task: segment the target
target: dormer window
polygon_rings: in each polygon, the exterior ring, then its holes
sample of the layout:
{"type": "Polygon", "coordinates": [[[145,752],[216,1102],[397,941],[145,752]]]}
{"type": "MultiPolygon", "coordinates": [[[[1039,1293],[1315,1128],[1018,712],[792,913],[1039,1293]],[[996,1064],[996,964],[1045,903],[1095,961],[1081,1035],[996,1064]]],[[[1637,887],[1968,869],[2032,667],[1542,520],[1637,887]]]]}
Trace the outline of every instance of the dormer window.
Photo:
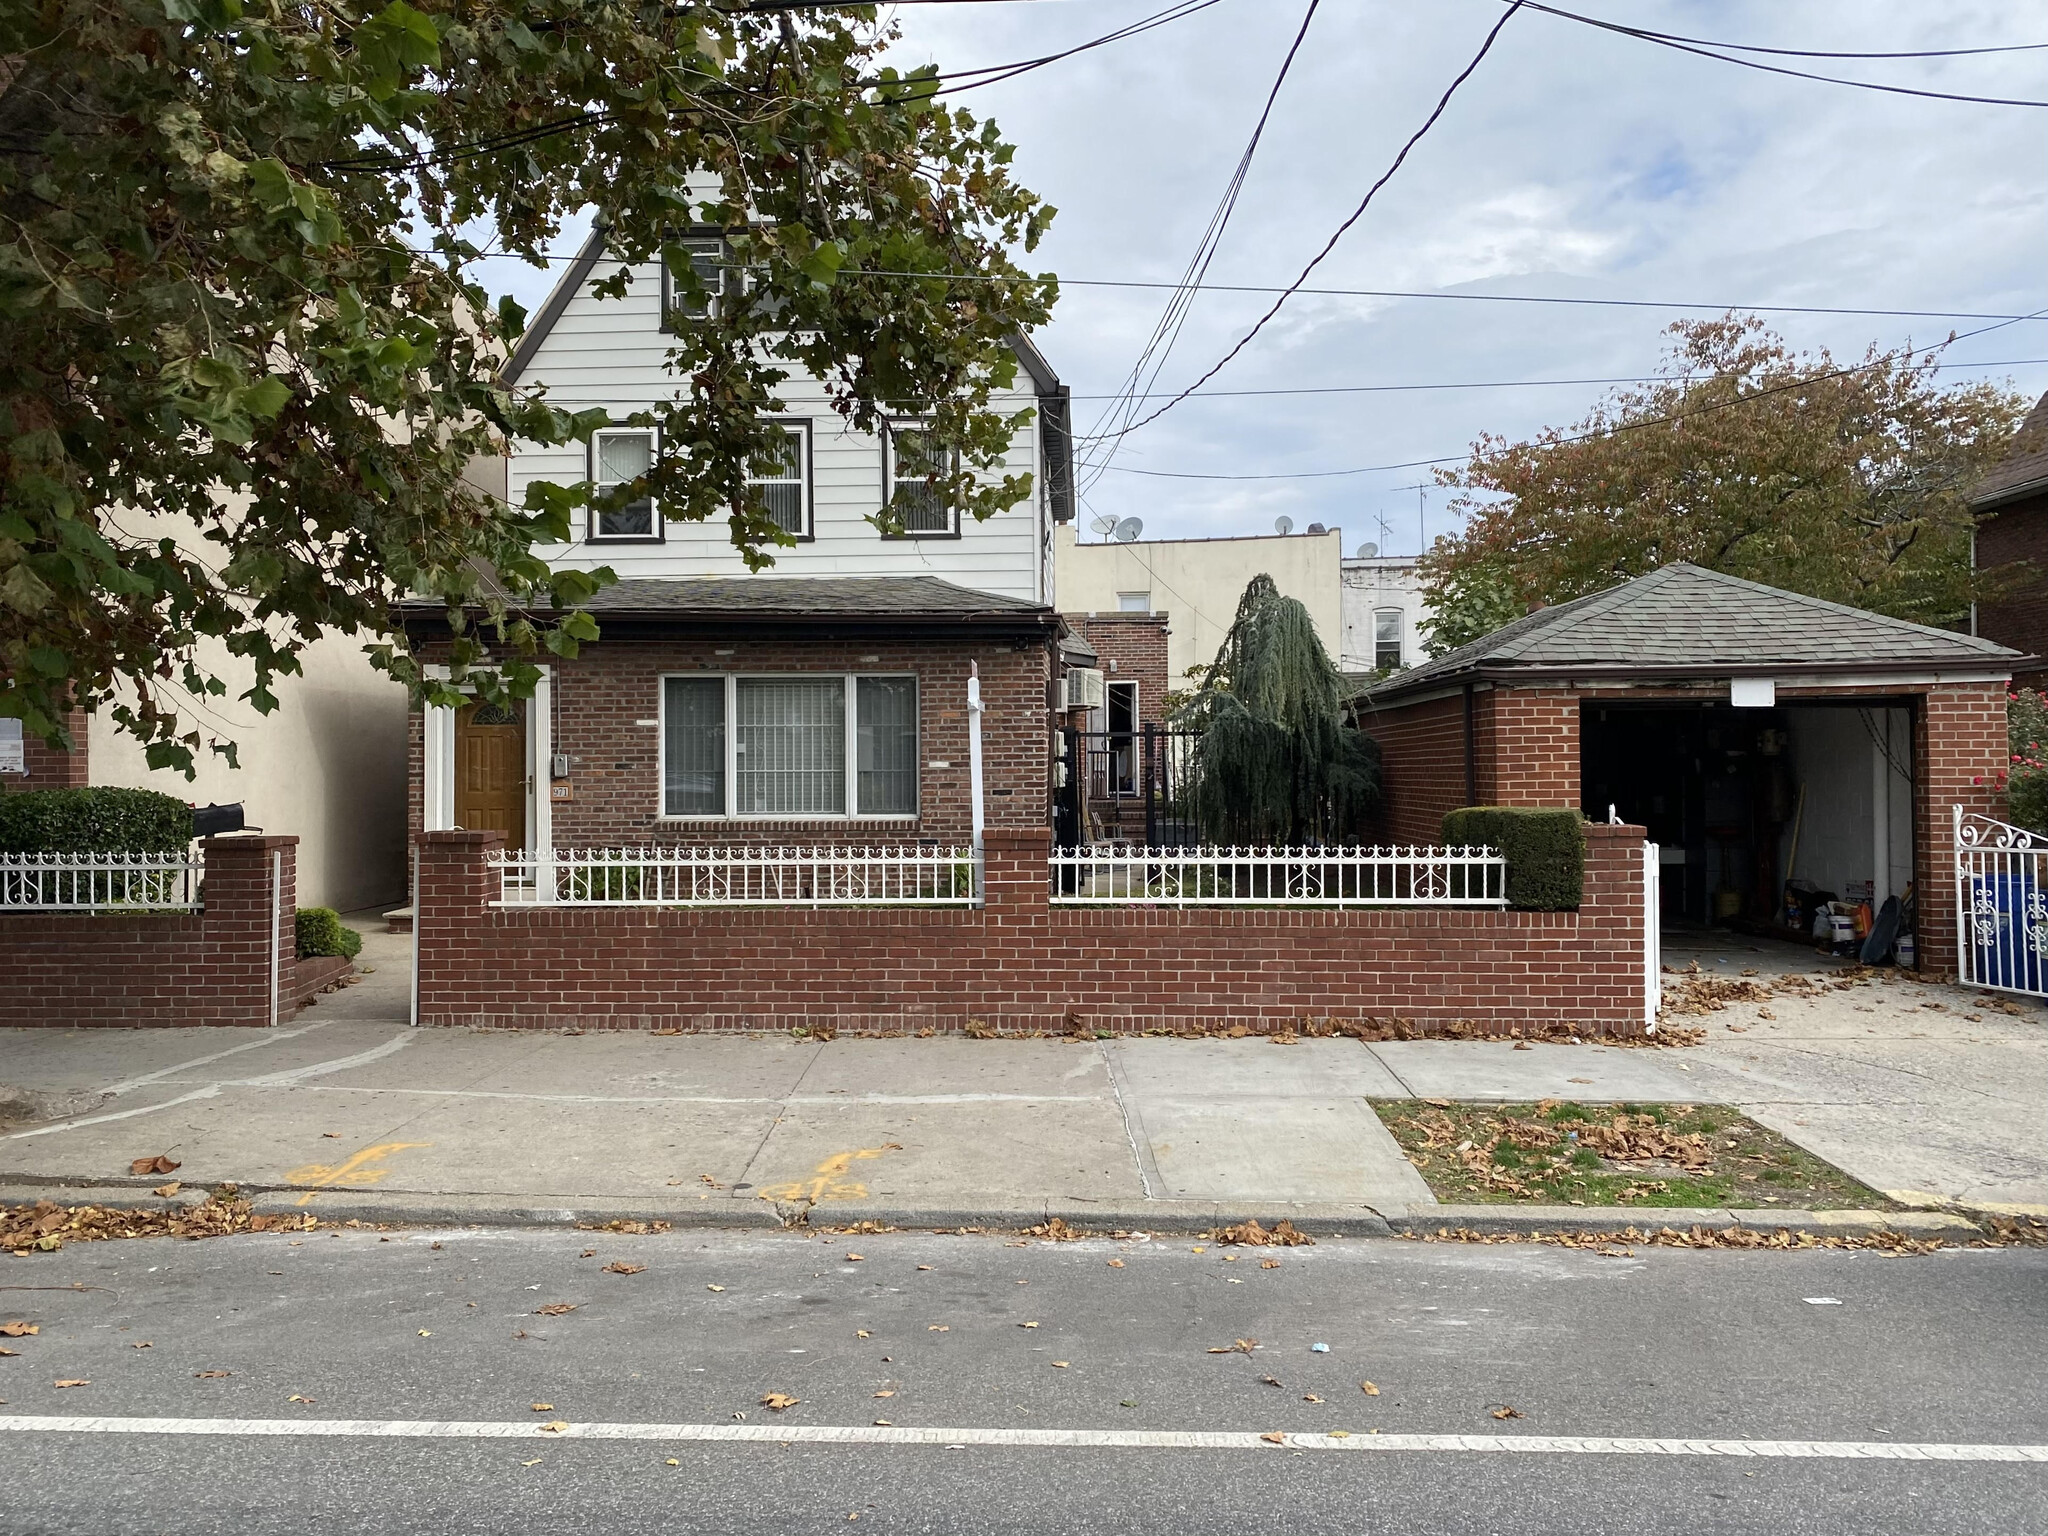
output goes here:
{"type": "Polygon", "coordinates": [[[665,260],[662,265],[662,307],[664,316],[698,319],[717,316],[719,303],[729,294],[739,290],[742,275],[730,265],[730,253],[725,240],[716,236],[691,236],[676,241],[675,245],[688,253],[689,265],[702,293],[691,293],[678,281],[665,260]]]}

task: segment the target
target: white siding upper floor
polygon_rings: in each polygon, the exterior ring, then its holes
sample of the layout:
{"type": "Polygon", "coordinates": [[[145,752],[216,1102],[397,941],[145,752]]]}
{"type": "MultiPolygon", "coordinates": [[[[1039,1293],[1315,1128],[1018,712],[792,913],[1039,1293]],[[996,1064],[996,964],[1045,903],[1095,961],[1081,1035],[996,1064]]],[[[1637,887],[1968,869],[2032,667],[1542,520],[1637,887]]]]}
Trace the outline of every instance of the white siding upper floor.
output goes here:
{"type": "MultiPolygon", "coordinates": [[[[872,521],[885,502],[886,449],[881,435],[854,431],[834,409],[818,382],[798,370],[778,389],[784,419],[806,433],[803,490],[808,534],[793,548],[773,548],[772,576],[857,577],[931,575],[973,590],[1039,603],[1051,603],[1050,531],[1055,519],[1071,515],[1054,485],[1064,472],[1065,390],[1026,343],[1016,387],[993,401],[1005,413],[1036,412],[1013,438],[1004,471],[1033,475],[1031,495],[982,523],[956,514],[954,534],[884,538],[872,521]]],[[[626,296],[608,300],[590,292],[593,284],[619,269],[588,246],[534,322],[507,372],[522,385],[544,385],[549,401],[570,410],[604,407],[616,422],[675,397],[680,381],[665,365],[672,337],[662,329],[659,264],[635,264],[626,296]]],[[[655,521],[659,540],[590,542],[588,515],[580,512],[575,542],[535,549],[557,567],[588,569],[609,564],[622,579],[743,576],[748,573],[722,517],[700,523],[655,521]]],[[[508,465],[506,495],[519,506],[531,481],[579,484],[592,474],[592,451],[579,443],[552,449],[519,441],[508,465]]]]}

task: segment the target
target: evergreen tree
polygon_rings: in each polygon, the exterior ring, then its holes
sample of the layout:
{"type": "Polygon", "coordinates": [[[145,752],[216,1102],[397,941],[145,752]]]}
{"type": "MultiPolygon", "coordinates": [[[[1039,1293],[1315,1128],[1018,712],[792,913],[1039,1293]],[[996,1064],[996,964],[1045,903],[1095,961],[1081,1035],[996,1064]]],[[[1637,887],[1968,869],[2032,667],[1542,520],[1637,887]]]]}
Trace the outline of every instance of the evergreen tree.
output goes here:
{"type": "Polygon", "coordinates": [[[1380,782],[1378,745],[1343,719],[1344,684],[1299,600],[1281,595],[1270,576],[1261,573],[1248,584],[1226,637],[1198,690],[1174,715],[1174,724],[1200,732],[1191,759],[1192,813],[1205,843],[1307,845],[1355,841],[1378,803],[1380,782]]]}

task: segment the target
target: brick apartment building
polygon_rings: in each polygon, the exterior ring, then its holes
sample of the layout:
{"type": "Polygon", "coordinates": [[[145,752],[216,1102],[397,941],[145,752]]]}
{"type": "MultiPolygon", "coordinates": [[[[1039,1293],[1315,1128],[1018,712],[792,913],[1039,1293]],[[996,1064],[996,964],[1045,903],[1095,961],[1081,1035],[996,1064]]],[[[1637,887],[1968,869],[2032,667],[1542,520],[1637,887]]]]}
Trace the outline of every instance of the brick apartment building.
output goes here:
{"type": "MultiPolygon", "coordinates": [[[[2037,657],[2048,657],[2048,394],[2044,394],[2025,420],[2005,460],[1970,491],[1969,502],[1976,519],[1974,558],[1977,569],[2000,580],[2003,589],[1976,608],[1974,633],[2037,657]]],[[[2015,674],[2016,685],[2040,688],[2048,683],[2048,673],[2038,663],[2015,674]]]]}

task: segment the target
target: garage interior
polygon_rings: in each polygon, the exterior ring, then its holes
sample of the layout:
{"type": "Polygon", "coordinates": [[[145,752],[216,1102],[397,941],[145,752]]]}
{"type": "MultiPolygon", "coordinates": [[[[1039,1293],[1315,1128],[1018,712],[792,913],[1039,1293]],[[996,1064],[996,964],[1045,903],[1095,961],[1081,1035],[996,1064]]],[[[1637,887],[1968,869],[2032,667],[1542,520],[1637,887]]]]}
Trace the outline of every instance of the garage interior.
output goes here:
{"type": "Polygon", "coordinates": [[[1806,938],[1787,923],[1787,883],[1878,909],[1890,894],[1904,897],[1914,877],[1914,707],[1911,698],[1791,701],[1740,709],[1725,701],[1583,702],[1581,708],[1582,810],[1592,820],[1605,821],[1612,806],[1625,821],[1642,824],[1661,849],[1663,917],[1668,924],[1718,925],[1806,938]]]}

